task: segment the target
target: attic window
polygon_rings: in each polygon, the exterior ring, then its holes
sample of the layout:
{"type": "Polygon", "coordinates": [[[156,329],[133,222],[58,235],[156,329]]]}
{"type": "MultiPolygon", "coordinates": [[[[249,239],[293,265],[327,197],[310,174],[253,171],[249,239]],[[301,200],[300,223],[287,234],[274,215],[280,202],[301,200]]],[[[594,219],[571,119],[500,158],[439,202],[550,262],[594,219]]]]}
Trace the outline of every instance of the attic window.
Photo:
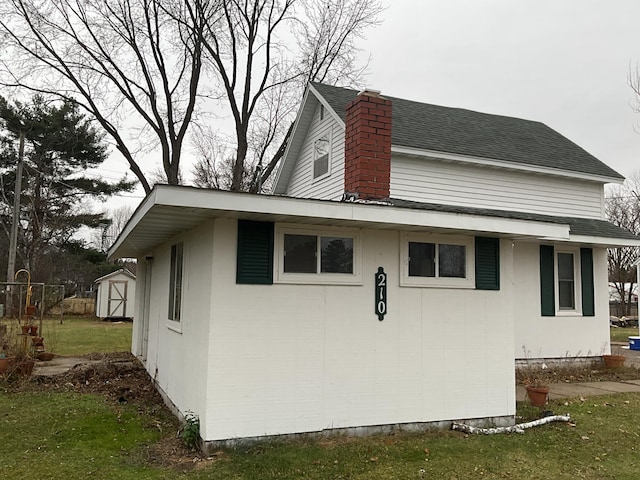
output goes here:
{"type": "Polygon", "coordinates": [[[330,143],[330,139],[328,135],[326,135],[314,141],[313,178],[316,179],[324,176],[329,173],[329,161],[330,143]]]}
{"type": "Polygon", "coordinates": [[[320,104],[319,112],[319,116],[321,121],[324,120],[325,116],[325,112],[324,105],[322,104],[320,104]]]}

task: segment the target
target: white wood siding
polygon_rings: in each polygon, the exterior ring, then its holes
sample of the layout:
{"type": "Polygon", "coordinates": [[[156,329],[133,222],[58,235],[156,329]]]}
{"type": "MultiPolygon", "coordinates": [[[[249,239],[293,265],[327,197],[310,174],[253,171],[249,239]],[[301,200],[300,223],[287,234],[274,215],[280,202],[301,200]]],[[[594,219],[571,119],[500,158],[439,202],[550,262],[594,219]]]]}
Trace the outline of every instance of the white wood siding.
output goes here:
{"type": "Polygon", "coordinates": [[[215,224],[214,272],[211,287],[212,302],[206,418],[201,417],[201,432],[206,440],[315,431],[334,428],[514,415],[515,408],[515,388],[513,380],[513,304],[511,242],[503,239],[501,264],[503,288],[499,291],[399,287],[400,235],[395,231],[363,230],[363,286],[319,285],[236,285],[235,277],[236,221],[218,218],[215,224]],[[382,265],[388,275],[389,314],[380,322],[374,312],[374,273],[382,265]]]}
{"type": "Polygon", "coordinates": [[[344,191],[344,128],[326,111],[325,118],[321,122],[318,107],[314,113],[314,117],[299,155],[287,189],[286,196],[336,200],[341,198],[344,191]],[[330,175],[313,181],[313,151],[314,141],[326,135],[330,136],[331,140],[330,165],[330,175]]]}
{"type": "MultiPolygon", "coordinates": [[[[201,418],[205,418],[207,364],[211,308],[211,287],[213,248],[213,222],[206,222],[198,227],[175,238],[170,242],[152,252],[153,261],[149,310],[149,329],[146,368],[157,384],[182,414],[190,410],[201,418]],[[180,241],[184,242],[182,301],[180,332],[168,327],[168,305],[171,245],[180,241]]],[[[134,332],[132,340],[134,354],[140,355],[140,338],[142,334],[142,315],[145,274],[143,267],[138,280],[138,315],[134,324],[134,332]]],[[[142,265],[146,262],[140,257],[137,264],[142,265]]]]}
{"type": "Polygon", "coordinates": [[[514,305],[513,318],[515,322],[515,356],[520,359],[533,358],[568,358],[584,356],[597,356],[610,353],[609,310],[606,248],[593,248],[595,316],[588,317],[567,315],[550,317],[541,315],[539,245],[534,243],[515,242],[514,247],[514,286],[518,299],[514,305]]]}
{"type": "Polygon", "coordinates": [[[482,167],[427,158],[411,158],[394,155],[391,164],[391,197],[424,202],[484,208],[508,210],[554,215],[594,218],[604,218],[604,190],[602,184],[586,181],[572,180],[487,167],[482,167]]]}

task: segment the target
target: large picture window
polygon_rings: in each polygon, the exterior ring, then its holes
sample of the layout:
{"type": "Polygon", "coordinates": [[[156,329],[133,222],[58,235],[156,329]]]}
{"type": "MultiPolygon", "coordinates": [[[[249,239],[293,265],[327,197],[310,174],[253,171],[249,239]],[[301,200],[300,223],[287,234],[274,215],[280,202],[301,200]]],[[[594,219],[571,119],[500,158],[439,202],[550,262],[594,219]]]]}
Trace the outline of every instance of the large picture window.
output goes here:
{"type": "Polygon", "coordinates": [[[417,235],[403,235],[402,246],[403,274],[401,284],[405,286],[432,286],[473,288],[473,262],[469,261],[473,258],[473,237],[456,237],[417,235]]]}
{"type": "Polygon", "coordinates": [[[358,252],[359,232],[353,230],[337,231],[327,231],[317,228],[309,228],[301,229],[295,228],[279,227],[277,236],[279,265],[278,270],[278,280],[282,282],[305,283],[359,283],[359,257],[358,252]]]}
{"type": "Polygon", "coordinates": [[[169,293],[169,298],[168,319],[180,323],[181,313],[182,287],[183,267],[183,243],[179,243],[171,246],[170,272],[169,293]]]}

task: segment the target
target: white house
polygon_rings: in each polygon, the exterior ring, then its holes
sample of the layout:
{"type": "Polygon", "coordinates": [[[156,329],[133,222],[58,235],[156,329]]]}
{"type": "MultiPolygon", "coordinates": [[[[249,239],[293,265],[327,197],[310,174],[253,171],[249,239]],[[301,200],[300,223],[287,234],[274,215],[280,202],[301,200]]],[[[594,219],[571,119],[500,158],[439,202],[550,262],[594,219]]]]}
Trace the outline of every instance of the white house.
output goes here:
{"type": "Polygon", "coordinates": [[[130,318],[134,317],[135,308],[136,276],[127,269],[121,269],[103,276],[94,281],[97,287],[96,302],[96,316],[100,318],[130,318]]]}
{"type": "Polygon", "coordinates": [[[191,411],[199,416],[203,442],[221,442],[274,435],[331,431],[363,432],[394,427],[415,428],[455,420],[513,423],[515,411],[514,360],[528,355],[542,359],[609,354],[606,247],[640,244],[640,239],[604,220],[604,183],[623,181],[620,175],[565,138],[541,123],[425,104],[313,83],[306,93],[271,196],[159,185],[142,203],[109,252],[111,257],[137,257],[139,284],[132,351],[141,358],[163,394],[179,413],[191,411]]]}

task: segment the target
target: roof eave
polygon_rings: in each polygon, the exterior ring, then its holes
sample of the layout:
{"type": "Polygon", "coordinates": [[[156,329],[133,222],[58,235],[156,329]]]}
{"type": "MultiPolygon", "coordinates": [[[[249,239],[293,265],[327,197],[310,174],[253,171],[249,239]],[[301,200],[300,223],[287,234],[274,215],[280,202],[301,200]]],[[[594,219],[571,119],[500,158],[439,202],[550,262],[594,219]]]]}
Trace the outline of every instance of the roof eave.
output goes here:
{"type": "Polygon", "coordinates": [[[354,227],[422,231],[453,232],[475,234],[488,234],[513,238],[550,238],[569,239],[569,224],[483,216],[483,215],[423,210],[377,205],[238,193],[163,185],[158,185],[142,203],[109,251],[109,258],[140,257],[173,238],[177,233],[194,227],[211,218],[222,217],[296,223],[345,225],[354,227]],[[162,227],[153,221],[154,214],[156,218],[176,218],[168,227],[162,227]],[[179,209],[181,214],[175,215],[179,209]]]}

